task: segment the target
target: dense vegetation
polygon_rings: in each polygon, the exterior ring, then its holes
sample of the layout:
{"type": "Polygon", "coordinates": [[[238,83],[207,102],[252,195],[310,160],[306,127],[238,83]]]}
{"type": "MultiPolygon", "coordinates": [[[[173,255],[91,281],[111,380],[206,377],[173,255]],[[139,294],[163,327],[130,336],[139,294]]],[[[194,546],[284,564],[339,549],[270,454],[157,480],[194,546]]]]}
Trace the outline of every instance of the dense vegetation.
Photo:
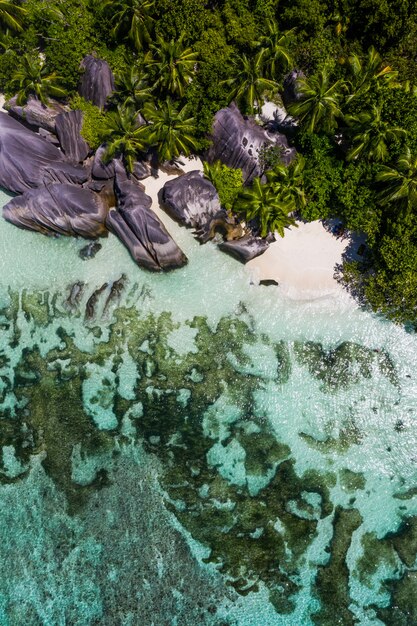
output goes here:
{"type": "Polygon", "coordinates": [[[234,99],[245,114],[256,113],[264,97],[279,103],[285,74],[294,67],[301,71],[296,87],[298,98],[288,109],[300,121],[292,139],[301,157],[287,171],[277,162],[265,182],[257,180],[242,190],[240,176],[219,167],[209,175],[218,181],[225,207],[258,219],[263,235],[273,226],[280,230],[291,221],[288,212],[296,210],[306,220],[338,216],[349,229],[366,233],[368,250],[363,262],[349,263],[344,276],[374,309],[402,322],[417,323],[417,105],[417,4],[408,0],[146,0],[6,0],[0,2],[1,39],[0,88],[10,95],[18,93],[20,102],[31,93],[44,101],[49,96],[62,97],[64,88],[73,105],[86,111],[83,132],[93,148],[107,139],[110,155],[122,151],[128,168],[136,156],[152,147],[160,161],[204,150],[214,113],[234,99]],[[75,97],[82,56],[92,52],[108,61],[116,75],[117,91],[106,114],[75,97]],[[150,124],[137,125],[138,113],[150,124]]]}

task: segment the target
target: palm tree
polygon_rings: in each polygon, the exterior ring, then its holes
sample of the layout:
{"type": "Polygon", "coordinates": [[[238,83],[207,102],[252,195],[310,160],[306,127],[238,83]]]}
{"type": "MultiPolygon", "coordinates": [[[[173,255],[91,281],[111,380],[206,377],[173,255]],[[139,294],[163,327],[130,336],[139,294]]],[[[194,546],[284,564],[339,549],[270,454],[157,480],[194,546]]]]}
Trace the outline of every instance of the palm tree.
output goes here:
{"type": "Polygon", "coordinates": [[[22,23],[21,23],[23,18],[27,12],[24,8],[13,3],[9,0],[0,0],[0,22],[12,30],[19,32],[23,30],[22,23]]]}
{"type": "Polygon", "coordinates": [[[269,232],[278,232],[282,238],[284,235],[284,228],[295,224],[294,218],[288,214],[294,210],[294,203],[288,195],[281,195],[277,193],[273,185],[267,184],[263,185],[259,178],[255,178],[251,186],[243,189],[239,194],[233,206],[233,210],[244,215],[246,220],[256,220],[259,225],[261,237],[266,237],[269,232]]]}
{"type": "Polygon", "coordinates": [[[49,73],[42,60],[38,54],[31,55],[25,54],[22,58],[22,65],[14,74],[12,78],[13,84],[17,90],[17,104],[20,106],[26,103],[29,97],[33,96],[42,102],[42,104],[47,105],[49,100],[49,96],[61,98],[66,97],[66,91],[59,84],[62,79],[54,73],[49,73]]]}
{"type": "Polygon", "coordinates": [[[376,179],[383,186],[378,196],[381,204],[386,205],[396,203],[403,209],[417,209],[417,157],[412,155],[410,149],[407,147],[404,153],[399,159],[395,167],[382,166],[381,171],[377,174],[376,179]]]}
{"type": "Polygon", "coordinates": [[[221,82],[231,88],[229,94],[229,99],[234,100],[247,112],[254,115],[255,109],[259,110],[263,103],[263,95],[266,90],[278,90],[278,83],[265,77],[267,70],[266,62],[267,60],[267,51],[263,48],[254,55],[248,56],[244,54],[241,56],[236,56],[233,61],[233,67],[231,71],[232,77],[221,82]]]}
{"type": "Polygon", "coordinates": [[[154,0],[103,0],[102,7],[104,13],[109,15],[110,23],[113,27],[111,32],[113,37],[126,36],[133,42],[137,50],[143,49],[144,45],[151,41],[151,37],[153,22],[152,12],[154,8],[155,4],[154,0]]]}
{"type": "Polygon", "coordinates": [[[159,88],[163,91],[167,91],[174,96],[183,97],[187,86],[195,73],[198,56],[191,48],[185,48],[183,44],[184,37],[184,33],[176,40],[166,41],[162,37],[158,36],[155,44],[151,45],[151,51],[145,56],[145,64],[154,69],[155,77],[155,87],[159,88]]]}
{"type": "Polygon", "coordinates": [[[384,64],[381,57],[374,47],[370,47],[365,58],[353,53],[348,59],[352,75],[352,79],[349,82],[351,92],[347,99],[347,103],[358,96],[362,96],[374,85],[380,82],[386,84],[395,86],[398,73],[389,66],[384,64]]]}
{"type": "Polygon", "coordinates": [[[147,150],[149,146],[149,131],[147,126],[140,123],[138,113],[132,108],[120,106],[116,110],[109,112],[106,116],[106,132],[107,130],[105,160],[108,161],[117,156],[123,156],[128,171],[132,172],[134,163],[137,158],[139,153],[147,150]]]}
{"type": "Polygon", "coordinates": [[[122,103],[123,107],[132,108],[139,111],[143,107],[144,103],[152,99],[152,90],[148,82],[148,77],[144,69],[143,64],[137,64],[117,74],[115,78],[115,89],[117,100],[122,103]]]}
{"type": "Polygon", "coordinates": [[[309,132],[313,132],[317,130],[332,131],[336,126],[337,117],[341,117],[340,102],[341,96],[345,86],[343,81],[339,80],[331,84],[326,66],[315,75],[309,78],[299,78],[297,81],[297,88],[300,100],[288,106],[289,113],[299,118],[302,123],[306,125],[309,132]]]}
{"type": "Polygon", "coordinates": [[[269,79],[274,80],[277,74],[278,69],[285,70],[292,65],[292,57],[288,47],[294,30],[280,32],[277,22],[271,19],[268,23],[268,34],[262,37],[260,41],[261,47],[265,49],[266,63],[268,70],[269,79]]]}
{"type": "Polygon", "coordinates": [[[197,149],[197,142],[194,135],[196,130],[194,117],[189,117],[187,105],[179,110],[169,97],[166,101],[157,107],[148,104],[145,108],[145,117],[150,123],[148,137],[149,143],[156,146],[159,162],[171,161],[179,157],[181,154],[185,156],[189,155],[191,151],[197,149]]]}
{"type": "Polygon", "coordinates": [[[303,172],[305,165],[305,159],[300,153],[296,159],[288,166],[281,164],[276,165],[272,170],[266,172],[266,178],[278,195],[287,197],[293,202],[294,210],[300,210],[306,206],[307,202],[303,187],[303,172]]]}
{"type": "Polygon", "coordinates": [[[381,162],[386,161],[389,155],[387,144],[395,140],[406,136],[406,132],[403,128],[389,126],[389,122],[382,120],[382,113],[380,108],[374,105],[371,111],[361,113],[356,116],[346,116],[345,119],[348,124],[354,128],[353,145],[347,154],[347,160],[351,161],[362,155],[368,160],[372,160],[381,162]]]}

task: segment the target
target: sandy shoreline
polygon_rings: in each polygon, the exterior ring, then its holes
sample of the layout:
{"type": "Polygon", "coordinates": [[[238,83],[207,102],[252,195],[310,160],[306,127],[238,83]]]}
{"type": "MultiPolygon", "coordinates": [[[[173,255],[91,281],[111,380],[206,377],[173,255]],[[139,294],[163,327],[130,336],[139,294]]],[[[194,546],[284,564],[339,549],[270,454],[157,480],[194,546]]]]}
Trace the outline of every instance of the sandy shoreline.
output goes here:
{"type": "MultiPolygon", "coordinates": [[[[342,256],[349,243],[348,239],[338,238],[326,229],[320,221],[310,223],[298,222],[298,228],[286,228],[284,239],[277,235],[277,239],[264,254],[245,264],[250,278],[255,282],[262,280],[275,280],[279,285],[279,292],[293,299],[315,299],[325,296],[347,294],[334,277],[335,267],[342,263],[342,256]]],[[[149,177],[143,181],[146,192],[152,199],[152,208],[163,222],[175,240],[175,229],[183,228],[173,222],[159,206],[158,193],[165,183],[176,177],[159,171],[159,178],[149,177]]],[[[182,159],[182,171],[203,170],[201,159],[182,159]]]]}
{"type": "MultiPolygon", "coordinates": [[[[299,222],[298,227],[286,229],[284,239],[277,235],[277,239],[264,254],[248,262],[246,266],[250,279],[255,282],[262,280],[273,280],[278,283],[280,292],[293,299],[312,299],[329,295],[346,293],[334,277],[335,268],[342,262],[342,256],[349,242],[345,239],[337,238],[323,227],[320,221],[308,223],[299,222]]],[[[149,177],[143,181],[146,193],[152,198],[152,207],[175,240],[175,230],[184,228],[172,221],[159,204],[158,194],[166,182],[176,177],[160,171],[158,178],[149,177]]],[[[183,158],[181,168],[185,173],[194,170],[203,171],[203,164],[199,158],[183,158]]],[[[4,111],[5,96],[0,93],[0,111],[4,111]]]]}
{"type": "Polygon", "coordinates": [[[342,256],[349,244],[349,239],[338,238],[326,229],[320,221],[315,221],[309,223],[299,222],[297,228],[292,227],[285,230],[285,234],[283,238],[277,235],[277,239],[267,250],[264,254],[248,262],[247,266],[255,280],[274,280],[280,285],[280,290],[293,299],[307,299],[346,293],[342,286],[338,283],[334,276],[336,266],[342,264],[342,256]]]}

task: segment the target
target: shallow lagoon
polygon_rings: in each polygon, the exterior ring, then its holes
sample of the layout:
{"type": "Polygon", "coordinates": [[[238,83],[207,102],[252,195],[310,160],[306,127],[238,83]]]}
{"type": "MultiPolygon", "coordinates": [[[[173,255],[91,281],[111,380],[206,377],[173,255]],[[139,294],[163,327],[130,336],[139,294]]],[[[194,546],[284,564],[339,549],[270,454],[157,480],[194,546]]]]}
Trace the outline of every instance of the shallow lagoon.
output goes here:
{"type": "Polygon", "coordinates": [[[287,300],[277,288],[253,285],[247,270],[209,244],[201,248],[188,232],[177,227],[166,221],[189,258],[188,266],[172,274],[152,275],[138,269],[118,241],[110,235],[95,258],[84,262],[77,255],[84,241],[47,239],[0,222],[1,286],[0,412],[2,457],[0,496],[0,624],[76,624],[210,625],[409,624],[417,622],[417,580],[414,570],[417,548],[416,449],[417,339],[396,326],[358,310],[347,297],[302,302],[287,300]],[[93,319],[85,320],[85,305],[95,290],[109,282],[99,297],[93,319]],[[68,311],[68,293],[75,281],[83,284],[79,301],[68,311]],[[111,284],[125,274],[127,279],[120,299],[110,297],[111,284]]]}

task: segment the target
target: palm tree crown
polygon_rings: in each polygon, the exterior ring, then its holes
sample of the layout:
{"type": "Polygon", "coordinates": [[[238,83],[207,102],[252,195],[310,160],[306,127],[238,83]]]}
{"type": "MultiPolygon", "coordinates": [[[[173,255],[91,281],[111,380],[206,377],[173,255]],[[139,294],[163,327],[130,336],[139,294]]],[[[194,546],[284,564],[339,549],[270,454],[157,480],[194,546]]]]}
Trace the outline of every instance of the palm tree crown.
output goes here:
{"type": "Polygon", "coordinates": [[[145,102],[152,99],[152,90],[149,85],[147,76],[142,64],[137,64],[117,74],[115,78],[116,95],[118,100],[121,101],[124,107],[132,107],[136,110],[140,110],[145,102]]]}
{"type": "Polygon", "coordinates": [[[412,155],[408,147],[399,159],[395,167],[382,166],[381,170],[375,179],[382,184],[382,189],[379,194],[379,201],[384,205],[396,203],[403,209],[417,209],[417,157],[412,155]]]}
{"type": "Polygon", "coordinates": [[[151,41],[151,34],[153,23],[152,11],[155,4],[154,0],[103,0],[102,7],[105,13],[109,14],[111,23],[113,27],[112,34],[115,37],[122,35],[128,36],[138,50],[142,49],[145,44],[151,41]]]}
{"type": "Polygon", "coordinates": [[[149,67],[154,69],[156,78],[155,86],[167,91],[174,96],[183,97],[187,86],[195,73],[198,54],[190,48],[185,48],[183,44],[184,34],[182,34],[178,40],[165,41],[162,37],[158,37],[156,43],[151,46],[151,52],[146,55],[145,62],[149,67]]]}
{"type": "Polygon", "coordinates": [[[229,100],[235,100],[245,110],[253,115],[256,107],[259,111],[263,103],[262,96],[267,89],[277,91],[279,85],[274,81],[266,78],[267,68],[266,64],[267,58],[266,50],[263,48],[254,55],[248,56],[245,54],[235,57],[233,62],[234,66],[233,77],[222,82],[230,87],[229,100]]]}
{"type": "Polygon", "coordinates": [[[276,80],[278,70],[286,70],[292,63],[292,57],[288,47],[293,34],[293,30],[282,32],[279,29],[277,22],[274,20],[268,20],[268,34],[262,37],[260,41],[261,47],[265,49],[266,63],[268,70],[268,75],[271,80],[276,80]]]}
{"type": "Polygon", "coordinates": [[[381,109],[374,105],[370,111],[361,113],[356,116],[346,116],[346,122],[354,128],[353,145],[347,155],[347,160],[351,161],[362,155],[368,160],[373,160],[382,162],[387,160],[389,155],[387,144],[406,135],[406,131],[398,127],[391,127],[388,122],[383,120],[381,109]]]}
{"type": "Polygon", "coordinates": [[[132,172],[134,162],[137,158],[139,153],[147,150],[149,143],[149,136],[148,127],[140,123],[139,115],[133,108],[120,106],[116,110],[108,113],[106,117],[106,124],[107,136],[106,141],[107,145],[105,155],[106,161],[118,156],[123,156],[127,167],[128,171],[132,172]]]}
{"type": "Polygon", "coordinates": [[[236,212],[244,214],[246,220],[256,220],[259,225],[260,233],[261,237],[265,237],[270,232],[278,232],[283,238],[284,234],[284,228],[296,224],[294,219],[290,214],[294,209],[294,204],[291,198],[287,195],[278,193],[273,185],[267,184],[263,185],[259,178],[255,178],[251,186],[243,189],[239,194],[234,204],[233,208],[236,212]]]}
{"type": "Polygon", "coordinates": [[[296,159],[288,166],[281,164],[277,165],[271,170],[266,173],[267,180],[278,195],[289,198],[287,199],[293,203],[293,210],[300,210],[306,206],[307,202],[303,187],[303,172],[305,165],[305,159],[300,153],[296,159]]]}
{"type": "Polygon", "coordinates": [[[61,98],[66,96],[66,91],[59,85],[61,78],[54,73],[49,73],[42,60],[36,52],[34,55],[25,54],[22,59],[21,67],[13,74],[13,82],[17,90],[17,104],[21,105],[25,104],[31,95],[47,106],[50,96],[61,98]]]}
{"type": "Polygon", "coordinates": [[[361,57],[356,54],[349,55],[349,63],[352,75],[352,79],[349,82],[351,92],[347,99],[348,104],[353,99],[359,96],[363,96],[375,84],[381,83],[394,85],[397,77],[398,73],[389,66],[384,64],[381,57],[374,47],[370,47],[366,57],[361,57]]]}
{"type": "Polygon", "coordinates": [[[15,31],[19,32],[23,30],[22,23],[23,18],[26,13],[26,9],[10,2],[10,0],[0,0],[0,22],[4,24],[8,28],[15,31]]]}
{"type": "Polygon", "coordinates": [[[180,156],[181,154],[187,156],[193,150],[197,149],[197,143],[195,137],[195,121],[193,117],[189,117],[188,110],[186,106],[179,110],[170,98],[169,98],[157,108],[152,105],[145,106],[145,113],[146,119],[150,121],[149,132],[148,136],[150,144],[155,145],[157,149],[159,161],[171,161],[180,156]]]}
{"type": "Polygon", "coordinates": [[[309,78],[298,78],[297,84],[300,100],[294,103],[289,106],[289,112],[293,115],[299,118],[302,123],[306,124],[308,131],[311,132],[318,130],[330,131],[334,129],[336,125],[336,118],[341,117],[340,104],[340,100],[344,87],[344,83],[340,80],[330,85],[329,74],[325,67],[315,75],[309,78]]]}

